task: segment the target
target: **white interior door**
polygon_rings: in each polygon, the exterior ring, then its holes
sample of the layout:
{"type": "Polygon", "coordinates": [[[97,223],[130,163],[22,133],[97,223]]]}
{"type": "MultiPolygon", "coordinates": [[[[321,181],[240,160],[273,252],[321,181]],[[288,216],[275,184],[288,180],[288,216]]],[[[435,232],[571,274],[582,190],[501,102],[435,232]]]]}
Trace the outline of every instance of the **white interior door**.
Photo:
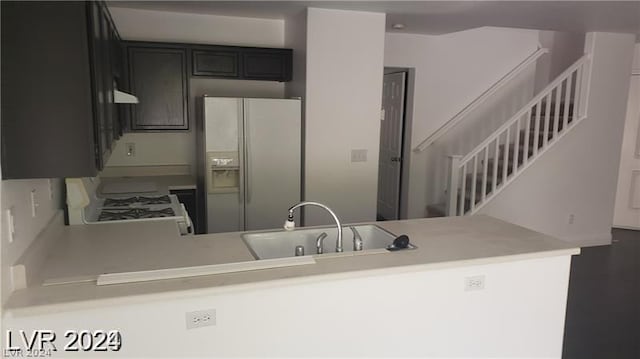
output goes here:
{"type": "Polygon", "coordinates": [[[245,139],[245,230],[255,230],[281,228],[287,216],[289,207],[300,202],[301,193],[301,100],[271,99],[244,99],[245,122],[244,120],[245,139]]]}
{"type": "Polygon", "coordinates": [[[402,150],[405,86],[406,72],[384,74],[382,106],[383,114],[381,118],[380,145],[378,180],[378,189],[377,212],[378,217],[388,220],[398,219],[400,203],[400,181],[402,161],[402,150]]]}
{"type": "Polygon", "coordinates": [[[631,81],[626,120],[624,130],[617,190],[614,219],[614,226],[622,228],[640,229],[640,67],[637,75],[631,76],[631,81]]]}

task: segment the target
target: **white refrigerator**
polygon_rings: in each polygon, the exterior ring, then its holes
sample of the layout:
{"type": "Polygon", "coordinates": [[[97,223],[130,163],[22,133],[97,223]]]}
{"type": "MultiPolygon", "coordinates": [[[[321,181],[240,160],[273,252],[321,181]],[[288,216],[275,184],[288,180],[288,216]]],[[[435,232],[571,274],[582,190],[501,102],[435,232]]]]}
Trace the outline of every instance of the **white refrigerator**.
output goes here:
{"type": "Polygon", "coordinates": [[[205,168],[207,221],[208,233],[270,229],[281,228],[287,216],[289,207],[299,202],[301,198],[301,101],[296,99],[227,98],[204,96],[205,168]]]}

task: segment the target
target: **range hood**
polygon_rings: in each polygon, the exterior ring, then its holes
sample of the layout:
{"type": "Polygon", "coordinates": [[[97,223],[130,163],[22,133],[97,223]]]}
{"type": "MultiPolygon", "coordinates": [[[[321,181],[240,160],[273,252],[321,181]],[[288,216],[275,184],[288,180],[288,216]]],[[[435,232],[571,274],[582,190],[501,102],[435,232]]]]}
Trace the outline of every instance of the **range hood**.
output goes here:
{"type": "Polygon", "coordinates": [[[137,97],[131,94],[120,91],[116,89],[115,91],[114,89],[114,102],[117,103],[137,104],[139,102],[137,97]]]}

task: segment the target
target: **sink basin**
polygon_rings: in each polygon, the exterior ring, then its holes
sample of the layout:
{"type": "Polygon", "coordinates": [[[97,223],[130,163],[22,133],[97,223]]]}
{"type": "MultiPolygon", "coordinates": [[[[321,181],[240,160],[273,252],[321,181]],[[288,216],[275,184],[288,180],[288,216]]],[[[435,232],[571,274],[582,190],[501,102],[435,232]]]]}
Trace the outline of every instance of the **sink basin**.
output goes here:
{"type": "MultiPolygon", "coordinates": [[[[384,253],[389,252],[386,248],[391,245],[396,236],[375,225],[355,225],[353,226],[343,226],[343,253],[335,253],[337,234],[337,227],[328,227],[304,229],[296,229],[292,231],[272,231],[242,234],[242,237],[256,259],[268,259],[290,257],[295,256],[295,246],[303,246],[305,255],[317,256],[321,257],[346,255],[384,253]],[[363,251],[353,252],[353,233],[349,227],[354,227],[361,236],[363,243],[363,251]],[[324,231],[327,235],[323,243],[323,254],[316,254],[316,240],[324,231]]],[[[411,244],[408,249],[415,249],[411,244]]]]}

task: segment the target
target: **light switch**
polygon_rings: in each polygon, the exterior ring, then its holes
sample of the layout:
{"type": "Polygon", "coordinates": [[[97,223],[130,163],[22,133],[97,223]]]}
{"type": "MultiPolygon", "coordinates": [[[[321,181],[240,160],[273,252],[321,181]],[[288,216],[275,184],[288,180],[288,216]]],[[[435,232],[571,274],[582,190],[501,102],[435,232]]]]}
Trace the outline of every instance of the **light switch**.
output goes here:
{"type": "Polygon", "coordinates": [[[368,150],[366,149],[352,149],[351,152],[351,162],[366,162],[367,160],[367,154],[368,150]]]}
{"type": "Polygon", "coordinates": [[[11,244],[14,240],[16,235],[15,228],[15,215],[14,208],[13,206],[6,210],[8,235],[8,240],[11,244]]]}
{"type": "Polygon", "coordinates": [[[30,193],[31,207],[31,214],[34,219],[37,215],[37,211],[40,204],[39,203],[37,200],[37,194],[35,189],[32,189],[30,193]]]}
{"type": "Polygon", "coordinates": [[[135,143],[126,143],[126,155],[129,157],[135,157],[135,143]]]}

